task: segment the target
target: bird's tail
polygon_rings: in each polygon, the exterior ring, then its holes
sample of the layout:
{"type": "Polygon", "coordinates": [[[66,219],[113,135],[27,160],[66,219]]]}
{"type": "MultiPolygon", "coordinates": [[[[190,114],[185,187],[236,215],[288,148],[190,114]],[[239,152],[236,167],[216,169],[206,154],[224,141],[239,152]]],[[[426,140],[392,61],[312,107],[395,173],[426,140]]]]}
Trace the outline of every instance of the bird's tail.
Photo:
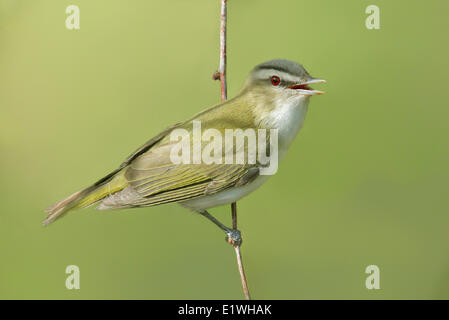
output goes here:
{"type": "Polygon", "coordinates": [[[45,210],[48,214],[42,223],[45,226],[49,224],[58,218],[61,217],[71,210],[85,208],[96,203],[106,197],[125,188],[127,186],[128,182],[124,176],[124,170],[116,170],[93,185],[77,192],[60,201],[57,202],[45,210]]]}

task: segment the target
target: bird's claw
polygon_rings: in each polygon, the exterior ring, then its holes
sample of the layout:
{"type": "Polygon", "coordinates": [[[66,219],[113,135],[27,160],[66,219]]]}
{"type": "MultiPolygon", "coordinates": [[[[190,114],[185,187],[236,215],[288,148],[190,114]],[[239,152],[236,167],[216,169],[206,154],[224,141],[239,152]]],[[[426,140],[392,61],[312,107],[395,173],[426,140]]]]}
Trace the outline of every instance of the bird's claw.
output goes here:
{"type": "Polygon", "coordinates": [[[242,244],[242,240],[241,233],[239,230],[230,229],[230,230],[226,232],[226,236],[225,241],[234,246],[239,246],[242,244]]]}

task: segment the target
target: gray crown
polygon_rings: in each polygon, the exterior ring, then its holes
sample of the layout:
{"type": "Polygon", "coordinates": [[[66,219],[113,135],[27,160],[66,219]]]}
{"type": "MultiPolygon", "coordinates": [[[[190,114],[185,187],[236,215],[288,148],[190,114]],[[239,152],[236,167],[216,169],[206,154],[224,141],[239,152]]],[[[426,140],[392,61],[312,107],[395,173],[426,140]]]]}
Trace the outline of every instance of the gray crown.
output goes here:
{"type": "Polygon", "coordinates": [[[255,67],[252,72],[256,72],[260,70],[267,69],[272,69],[281,71],[292,75],[301,78],[309,78],[310,76],[308,72],[304,68],[301,64],[293,61],[281,59],[274,59],[276,60],[271,60],[260,64],[255,67]]]}

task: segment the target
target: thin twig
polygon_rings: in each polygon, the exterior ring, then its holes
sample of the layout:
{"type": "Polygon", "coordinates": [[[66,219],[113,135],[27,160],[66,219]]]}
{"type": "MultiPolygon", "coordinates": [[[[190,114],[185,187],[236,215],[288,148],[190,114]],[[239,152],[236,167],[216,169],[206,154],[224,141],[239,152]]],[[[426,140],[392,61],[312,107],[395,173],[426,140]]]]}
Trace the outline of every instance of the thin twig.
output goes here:
{"type": "Polygon", "coordinates": [[[237,230],[237,207],[236,202],[235,202],[231,204],[231,212],[232,216],[233,228],[235,230],[237,230]]]}
{"type": "MultiPolygon", "coordinates": [[[[242,285],[246,301],[247,300],[251,300],[250,295],[244,270],[240,248],[240,245],[235,245],[234,247],[235,249],[238,267],[241,278],[242,285]]],[[[234,230],[237,230],[237,207],[236,202],[235,202],[231,204],[232,215],[233,227],[234,230]]]]}
{"type": "Polygon", "coordinates": [[[220,59],[219,70],[221,86],[221,97],[222,101],[227,100],[227,94],[226,71],[227,59],[226,54],[226,38],[227,16],[227,0],[221,0],[221,10],[220,41],[220,59]]]}
{"type": "MultiPolygon", "coordinates": [[[[220,59],[219,70],[213,74],[213,79],[216,80],[220,79],[221,85],[221,100],[224,101],[227,99],[226,67],[226,35],[227,13],[227,0],[221,0],[221,9],[220,42],[220,59]]],[[[238,268],[241,278],[242,285],[245,297],[248,300],[250,300],[250,296],[248,288],[242,260],[242,257],[239,244],[235,244],[234,247],[236,254],[238,268]]],[[[231,204],[232,218],[232,225],[234,230],[237,230],[237,207],[235,202],[231,204]]]]}

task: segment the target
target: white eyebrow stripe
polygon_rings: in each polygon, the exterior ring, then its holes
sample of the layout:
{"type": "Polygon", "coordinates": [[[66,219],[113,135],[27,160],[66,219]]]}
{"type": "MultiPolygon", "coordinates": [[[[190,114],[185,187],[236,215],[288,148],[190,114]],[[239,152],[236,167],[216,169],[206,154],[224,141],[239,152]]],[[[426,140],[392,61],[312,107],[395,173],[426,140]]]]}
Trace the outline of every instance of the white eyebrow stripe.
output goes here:
{"type": "Polygon", "coordinates": [[[271,77],[272,76],[277,76],[282,80],[293,82],[298,82],[303,79],[301,79],[298,77],[285,72],[274,69],[263,69],[257,71],[257,77],[263,79],[267,79],[271,77]]]}

